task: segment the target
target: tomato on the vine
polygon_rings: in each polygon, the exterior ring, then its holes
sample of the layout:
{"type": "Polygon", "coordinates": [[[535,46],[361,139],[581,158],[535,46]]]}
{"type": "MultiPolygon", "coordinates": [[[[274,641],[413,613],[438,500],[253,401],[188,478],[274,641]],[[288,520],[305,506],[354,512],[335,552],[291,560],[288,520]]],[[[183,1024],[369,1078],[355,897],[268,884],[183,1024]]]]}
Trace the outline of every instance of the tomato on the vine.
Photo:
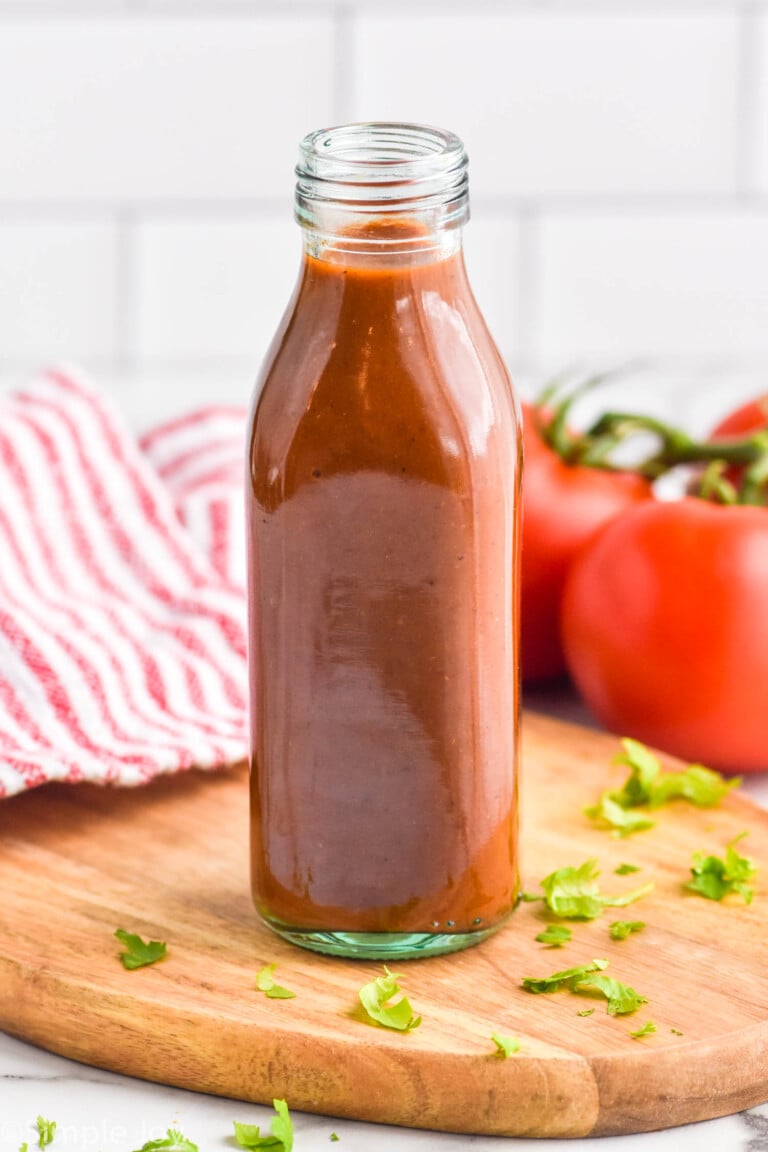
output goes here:
{"type": "Polygon", "coordinates": [[[758,429],[768,427],[768,392],[744,404],[720,420],[711,433],[712,439],[720,439],[726,437],[739,437],[758,429]]]}
{"type": "MultiPolygon", "coordinates": [[[[768,392],[745,403],[722,418],[713,429],[709,437],[710,441],[716,445],[734,443],[761,430],[768,430],[768,392]]],[[[723,475],[726,480],[737,488],[741,485],[744,472],[744,467],[738,463],[733,463],[723,470],[723,475]]]]}
{"type": "Polygon", "coordinates": [[[524,450],[521,607],[521,662],[523,679],[528,682],[554,677],[564,672],[566,667],[560,634],[560,603],[566,575],[574,556],[607,521],[639,501],[647,501],[652,495],[649,481],[636,474],[567,461],[545,439],[543,433],[547,414],[533,406],[523,404],[524,450]]]}
{"type": "Polygon", "coordinates": [[[645,502],[611,521],[571,565],[563,597],[562,633],[569,669],[582,696],[599,720],[609,729],[636,738],[681,757],[727,771],[749,772],[768,769],[768,508],[739,505],[725,506],[690,497],[671,502],[645,502]]]}

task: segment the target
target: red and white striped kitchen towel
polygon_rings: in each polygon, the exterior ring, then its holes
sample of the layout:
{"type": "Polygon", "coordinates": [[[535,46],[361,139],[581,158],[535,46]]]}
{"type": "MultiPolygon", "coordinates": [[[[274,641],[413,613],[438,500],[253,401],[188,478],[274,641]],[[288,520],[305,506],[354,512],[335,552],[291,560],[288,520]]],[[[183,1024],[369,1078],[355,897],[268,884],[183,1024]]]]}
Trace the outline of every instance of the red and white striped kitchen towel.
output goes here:
{"type": "Polygon", "coordinates": [[[217,407],[201,410],[151,431],[137,444],[110,402],[69,375],[52,372],[29,386],[0,394],[0,796],[7,796],[55,779],[137,785],[160,773],[236,762],[246,755],[247,709],[242,497],[244,410],[217,407]]]}

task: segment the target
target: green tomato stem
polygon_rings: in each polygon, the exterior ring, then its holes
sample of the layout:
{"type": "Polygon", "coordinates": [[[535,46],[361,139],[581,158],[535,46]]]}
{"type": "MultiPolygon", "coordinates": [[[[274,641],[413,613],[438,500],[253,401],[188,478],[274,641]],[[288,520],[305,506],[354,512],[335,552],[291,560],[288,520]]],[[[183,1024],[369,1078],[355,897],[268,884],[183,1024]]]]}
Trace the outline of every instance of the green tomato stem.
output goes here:
{"type": "Polygon", "coordinates": [[[654,480],[678,466],[688,464],[706,464],[697,494],[701,498],[724,504],[743,504],[765,506],[768,502],[768,429],[761,429],[743,438],[714,441],[697,440],[684,431],[651,415],[618,411],[605,412],[583,433],[574,432],[567,425],[573,403],[583,394],[615,375],[614,371],[593,375],[574,387],[561,399],[556,399],[566,377],[560,377],[546,387],[534,406],[538,433],[548,446],[566,463],[605,470],[629,472],[654,480]],[[650,434],[657,440],[657,449],[644,459],[632,465],[618,465],[610,458],[615,449],[633,436],[650,434]],[[737,486],[724,473],[728,466],[743,469],[737,486]]]}
{"type": "Polygon", "coordinates": [[[703,499],[727,505],[735,505],[738,501],[738,494],[736,488],[724,475],[726,464],[720,460],[715,460],[710,462],[703,473],[697,495],[703,499]]]}

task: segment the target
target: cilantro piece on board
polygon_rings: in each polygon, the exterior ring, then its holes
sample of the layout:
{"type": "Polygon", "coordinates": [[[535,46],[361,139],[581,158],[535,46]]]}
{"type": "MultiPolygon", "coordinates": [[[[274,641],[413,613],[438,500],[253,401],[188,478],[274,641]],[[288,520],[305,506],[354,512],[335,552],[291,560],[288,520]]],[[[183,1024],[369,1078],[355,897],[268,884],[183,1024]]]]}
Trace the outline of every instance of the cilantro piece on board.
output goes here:
{"type": "Polygon", "coordinates": [[[628,1033],[633,1039],[639,1039],[657,1032],[656,1024],[651,1020],[649,1020],[638,1029],[628,1033]]]}
{"type": "Polygon", "coordinates": [[[268,998],[279,999],[288,999],[296,997],[296,993],[276,983],[273,975],[277,966],[275,962],[262,967],[257,975],[256,982],[257,989],[265,993],[268,998]]]}
{"type": "Polygon", "coordinates": [[[625,808],[608,792],[604,792],[596,805],[590,806],[584,809],[585,814],[591,819],[611,829],[614,836],[622,837],[654,827],[656,821],[632,808],[625,808]]]}
{"type": "Polygon", "coordinates": [[[683,771],[664,772],[657,757],[644,745],[638,741],[627,738],[622,740],[623,752],[618,754],[614,762],[629,767],[629,775],[621,788],[603,792],[596,804],[584,809],[591,819],[612,830],[613,836],[625,836],[654,826],[655,820],[635,810],[641,807],[656,809],[673,799],[683,799],[699,807],[712,807],[718,805],[727,793],[741,784],[741,777],[727,780],[718,772],[698,764],[689,765],[683,771]]]}
{"type": "Polygon", "coordinates": [[[601,915],[605,907],[623,907],[641,898],[653,890],[654,885],[650,883],[632,891],[618,896],[604,896],[598,891],[597,878],[600,874],[597,859],[590,858],[578,867],[569,866],[554,871],[541,881],[545,901],[551,912],[562,919],[595,919],[601,915]]]}
{"type": "Polygon", "coordinates": [[[126,950],[119,953],[119,958],[126,969],[132,970],[153,964],[165,957],[167,949],[166,943],[159,941],[150,941],[146,942],[138,935],[119,929],[113,934],[123,944],[126,950]]]}
{"type": "Polygon", "coordinates": [[[572,930],[565,925],[551,924],[546,927],[543,931],[536,935],[535,940],[546,945],[551,948],[557,947],[561,947],[572,939],[572,930]]]}
{"type": "Polygon", "coordinates": [[[605,997],[607,1004],[607,1012],[611,1015],[621,1015],[633,1013],[640,1005],[648,1000],[629,986],[602,974],[609,962],[604,959],[594,959],[591,963],[561,971],[544,978],[525,977],[522,982],[523,989],[533,993],[549,993],[564,989],[577,993],[596,993],[605,997]]]}
{"type": "Polygon", "coordinates": [[[741,895],[746,904],[751,904],[755,889],[747,882],[754,878],[757,872],[757,866],[750,857],[740,855],[735,846],[749,833],[745,831],[731,841],[726,847],[724,858],[698,852],[694,854],[691,870],[692,878],[684,887],[710,900],[721,901],[727,894],[734,893],[741,895]]]}
{"type": "Polygon", "coordinates": [[[573,989],[576,983],[593,973],[601,971],[607,967],[609,962],[605,959],[594,959],[591,963],[556,972],[549,977],[539,978],[527,977],[523,979],[522,985],[525,990],[536,994],[554,992],[563,988],[573,989]]]}
{"type": "Polygon", "coordinates": [[[496,1047],[496,1054],[500,1057],[505,1059],[509,1057],[520,1050],[521,1044],[520,1040],[516,1037],[501,1035],[497,1032],[492,1032],[491,1039],[496,1047]]]}
{"type": "Polygon", "coordinates": [[[403,996],[393,1003],[388,1003],[401,991],[398,983],[399,977],[384,966],[384,975],[377,977],[359,990],[359,999],[367,1015],[373,1020],[385,1027],[400,1031],[408,1031],[417,1027],[421,1022],[421,1016],[415,1016],[407,997],[403,996]]]}
{"type": "Polygon", "coordinates": [[[632,934],[642,931],[645,927],[645,922],[641,921],[620,921],[612,922],[609,928],[609,932],[611,939],[619,941],[625,940],[632,934]]]}
{"type": "Polygon", "coordinates": [[[647,999],[630,986],[607,976],[599,975],[591,975],[576,984],[573,990],[577,992],[596,991],[606,999],[608,1015],[625,1015],[633,1013],[642,1004],[647,1003],[647,999]]]}

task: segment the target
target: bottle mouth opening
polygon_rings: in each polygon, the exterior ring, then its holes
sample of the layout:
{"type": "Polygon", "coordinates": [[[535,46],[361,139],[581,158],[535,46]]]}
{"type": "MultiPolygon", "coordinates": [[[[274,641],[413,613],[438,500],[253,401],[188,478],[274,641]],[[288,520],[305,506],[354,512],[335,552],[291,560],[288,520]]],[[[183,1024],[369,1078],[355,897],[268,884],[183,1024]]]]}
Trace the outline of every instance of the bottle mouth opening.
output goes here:
{"type": "Polygon", "coordinates": [[[296,172],[296,216],[300,223],[311,227],[318,210],[326,206],[364,215],[401,214],[435,212],[442,227],[462,224],[468,215],[468,160],[462,141],[451,132],[419,124],[380,122],[367,122],[320,129],[310,134],[302,141],[296,172]]]}

